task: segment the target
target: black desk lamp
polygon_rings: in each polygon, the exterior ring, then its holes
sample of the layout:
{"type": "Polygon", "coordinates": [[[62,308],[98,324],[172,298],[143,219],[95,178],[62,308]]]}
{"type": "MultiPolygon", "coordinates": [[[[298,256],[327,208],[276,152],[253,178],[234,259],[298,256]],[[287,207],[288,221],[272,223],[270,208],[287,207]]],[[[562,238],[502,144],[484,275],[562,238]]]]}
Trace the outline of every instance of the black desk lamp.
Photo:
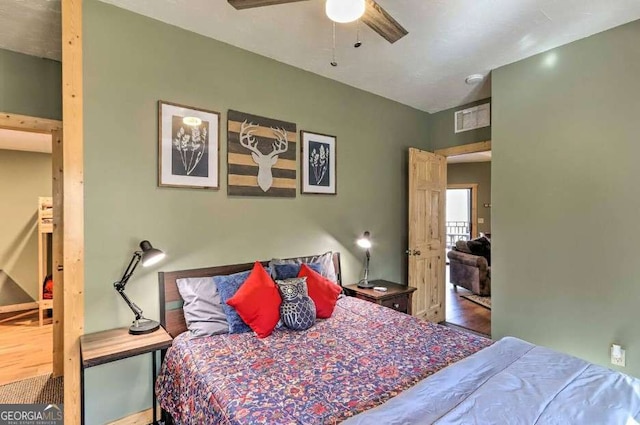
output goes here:
{"type": "Polygon", "coordinates": [[[364,278],[360,280],[357,286],[360,288],[366,288],[370,289],[375,286],[369,282],[368,278],[370,257],[370,249],[372,245],[371,243],[369,231],[365,231],[362,237],[357,240],[358,246],[365,249],[365,263],[364,278]]]}
{"type": "Polygon", "coordinates": [[[133,323],[129,329],[129,333],[136,335],[150,333],[158,329],[160,325],[159,322],[145,318],[141,309],[127,297],[124,291],[126,285],[140,261],[143,267],[148,267],[161,261],[166,256],[160,249],[153,248],[149,241],[145,240],[140,243],[141,251],[134,252],[131,260],[120,280],[114,283],[114,287],[124,300],[133,312],[135,316],[133,323]]]}

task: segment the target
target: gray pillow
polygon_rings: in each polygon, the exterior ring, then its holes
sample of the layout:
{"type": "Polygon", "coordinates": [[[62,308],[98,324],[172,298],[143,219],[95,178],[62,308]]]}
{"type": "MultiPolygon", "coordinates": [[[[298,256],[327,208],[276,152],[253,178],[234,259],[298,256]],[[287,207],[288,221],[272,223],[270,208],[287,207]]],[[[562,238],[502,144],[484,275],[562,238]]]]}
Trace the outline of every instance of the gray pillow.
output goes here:
{"type": "Polygon", "coordinates": [[[337,283],[337,277],[333,261],[333,253],[330,251],[324,254],[306,257],[299,257],[285,260],[281,259],[272,259],[269,265],[271,268],[273,278],[275,279],[275,276],[273,275],[276,265],[289,264],[316,263],[320,264],[320,274],[330,280],[337,283]]]}
{"type": "Polygon", "coordinates": [[[316,317],[316,310],[314,302],[309,296],[306,281],[306,277],[302,277],[276,281],[282,300],[280,311],[281,319],[285,326],[293,330],[304,330],[308,329],[314,325],[316,317]]]}
{"type": "Polygon", "coordinates": [[[216,335],[229,333],[229,328],[216,285],[211,277],[203,277],[199,278],[188,278],[176,280],[179,292],[184,301],[183,310],[188,329],[193,337],[199,337],[216,335]]]}

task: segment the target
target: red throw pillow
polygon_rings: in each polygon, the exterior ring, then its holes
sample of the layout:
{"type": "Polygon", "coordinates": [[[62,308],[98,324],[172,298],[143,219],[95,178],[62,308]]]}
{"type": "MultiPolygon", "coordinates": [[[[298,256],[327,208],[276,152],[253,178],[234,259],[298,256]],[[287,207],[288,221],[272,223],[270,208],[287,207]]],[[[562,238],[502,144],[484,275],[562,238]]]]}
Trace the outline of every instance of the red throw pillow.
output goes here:
{"type": "Polygon", "coordinates": [[[243,321],[256,333],[259,338],[263,338],[269,336],[275,328],[280,318],[279,310],[282,301],[278,289],[268,273],[260,263],[256,262],[246,281],[240,287],[233,297],[227,300],[227,304],[234,308],[243,321]]]}
{"type": "Polygon", "coordinates": [[[307,285],[309,295],[314,302],[316,307],[316,318],[329,318],[333,313],[338,297],[342,290],[340,286],[319,274],[305,264],[302,264],[298,277],[307,277],[307,285]]]}

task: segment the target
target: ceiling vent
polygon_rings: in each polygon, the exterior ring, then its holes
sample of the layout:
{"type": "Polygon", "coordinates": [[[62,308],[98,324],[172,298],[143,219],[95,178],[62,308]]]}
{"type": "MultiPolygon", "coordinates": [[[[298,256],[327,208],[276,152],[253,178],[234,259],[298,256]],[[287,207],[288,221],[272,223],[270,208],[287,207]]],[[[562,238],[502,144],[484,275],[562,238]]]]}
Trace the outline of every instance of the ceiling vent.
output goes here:
{"type": "Polygon", "coordinates": [[[455,133],[458,133],[490,126],[491,125],[490,110],[490,103],[483,104],[455,112],[455,133]]]}

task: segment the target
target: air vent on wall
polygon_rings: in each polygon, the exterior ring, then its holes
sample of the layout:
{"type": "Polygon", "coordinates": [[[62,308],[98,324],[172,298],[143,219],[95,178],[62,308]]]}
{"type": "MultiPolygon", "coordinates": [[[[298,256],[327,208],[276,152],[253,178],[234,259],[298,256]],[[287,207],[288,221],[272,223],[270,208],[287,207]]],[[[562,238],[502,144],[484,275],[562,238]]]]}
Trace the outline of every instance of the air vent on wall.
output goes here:
{"type": "Polygon", "coordinates": [[[458,133],[489,126],[491,125],[490,110],[490,103],[480,105],[455,112],[455,133],[458,133]]]}

